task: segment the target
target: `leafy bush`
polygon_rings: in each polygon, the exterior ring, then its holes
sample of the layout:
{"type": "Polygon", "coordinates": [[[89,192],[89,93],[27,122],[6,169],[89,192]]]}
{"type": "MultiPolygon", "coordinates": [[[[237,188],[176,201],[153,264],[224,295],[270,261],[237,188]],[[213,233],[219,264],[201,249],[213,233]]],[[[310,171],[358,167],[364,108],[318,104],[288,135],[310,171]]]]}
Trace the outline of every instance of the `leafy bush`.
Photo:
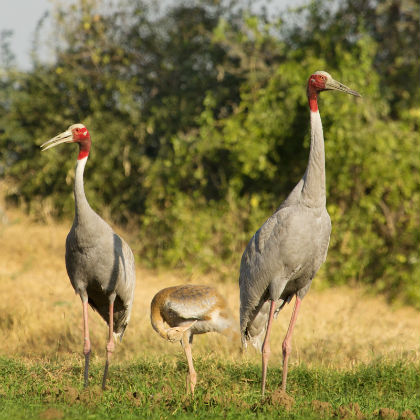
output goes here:
{"type": "MultiPolygon", "coordinates": [[[[73,152],[68,145],[41,155],[37,146],[76,121],[86,123],[93,137],[93,148],[86,172],[86,192],[93,207],[115,221],[138,229],[142,262],[218,272],[227,278],[236,279],[241,253],[252,234],[278,206],[304,173],[309,151],[309,120],[305,87],[308,76],[315,70],[326,69],[337,79],[363,93],[362,101],[340,94],[322,93],[320,103],[326,141],[327,203],[333,225],[330,249],[323,277],[328,284],[363,282],[393,298],[399,296],[416,305],[420,302],[418,249],[419,235],[419,160],[415,154],[418,119],[418,61],[401,49],[415,38],[412,24],[418,15],[418,4],[406,0],[396,15],[393,7],[370,2],[354,9],[353,2],[343,2],[335,9],[325,0],[288,14],[287,24],[209,1],[199,5],[177,4],[163,13],[152,14],[141,1],[120,1],[124,8],[107,7],[106,1],[58,9],[50,24],[57,35],[54,64],[44,64],[35,58],[33,70],[24,73],[14,70],[7,47],[7,38],[3,38],[3,69],[0,125],[1,173],[13,186],[8,193],[35,214],[59,217],[73,214],[72,186],[74,174],[73,152]],[[396,44],[382,37],[384,22],[392,22],[390,30],[399,36],[396,44]],[[392,25],[405,24],[405,32],[392,25]]],[[[48,29],[40,24],[40,35],[48,29]]]]}

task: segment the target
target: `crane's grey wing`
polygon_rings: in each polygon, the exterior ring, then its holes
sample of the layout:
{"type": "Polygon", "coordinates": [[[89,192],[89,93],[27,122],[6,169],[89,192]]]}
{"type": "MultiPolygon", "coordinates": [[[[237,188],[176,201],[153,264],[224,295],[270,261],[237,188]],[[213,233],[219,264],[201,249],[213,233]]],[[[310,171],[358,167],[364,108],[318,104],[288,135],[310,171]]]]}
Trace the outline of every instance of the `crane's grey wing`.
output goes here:
{"type": "Polygon", "coordinates": [[[282,205],[263,225],[251,239],[242,256],[239,281],[240,287],[240,325],[243,345],[249,339],[256,348],[261,349],[262,341],[264,337],[269,310],[268,300],[274,300],[276,304],[276,315],[285,303],[289,301],[298,290],[308,290],[311,279],[306,264],[306,251],[314,233],[312,227],[312,220],[317,220],[318,216],[308,212],[306,208],[296,205],[282,205]]]}
{"type": "Polygon", "coordinates": [[[320,264],[324,263],[327,257],[328,250],[329,246],[331,231],[331,220],[329,215],[326,210],[326,215],[324,225],[324,234],[321,236],[320,241],[320,249],[325,251],[323,253],[321,252],[321,259],[320,264]]]}
{"type": "Polygon", "coordinates": [[[242,257],[239,282],[241,303],[240,312],[240,323],[243,343],[256,337],[256,346],[260,344],[260,339],[266,327],[269,306],[264,303],[269,299],[276,301],[277,310],[297,293],[301,299],[309,289],[312,280],[326,256],[331,228],[330,218],[325,208],[310,208],[306,206],[294,205],[292,206],[281,206],[277,212],[266,222],[250,241],[242,257]]]}
{"type": "Polygon", "coordinates": [[[66,248],[65,257],[66,269],[71,283],[76,293],[80,294],[82,298],[81,290],[86,290],[86,281],[84,278],[83,272],[81,272],[80,267],[76,258],[77,245],[72,226],[72,228],[67,236],[65,248],[66,248]]]}
{"type": "Polygon", "coordinates": [[[239,282],[240,290],[240,320],[241,332],[244,342],[254,336],[258,336],[265,327],[268,311],[268,307],[265,303],[269,296],[270,291],[269,288],[274,278],[278,279],[277,283],[283,288],[286,282],[286,270],[280,257],[281,247],[285,230],[287,230],[287,221],[289,213],[289,208],[281,208],[266,221],[250,240],[243,254],[241,262],[239,282]]]}
{"type": "Polygon", "coordinates": [[[118,267],[119,270],[117,282],[115,290],[116,294],[116,297],[114,305],[114,330],[116,335],[121,339],[130,319],[133,303],[136,279],[134,255],[126,242],[117,235],[115,234],[121,242],[121,247],[118,251],[118,258],[119,262],[118,267]]]}
{"type": "Polygon", "coordinates": [[[118,235],[111,231],[110,235],[103,235],[97,242],[97,246],[92,250],[89,260],[92,266],[91,276],[88,283],[87,288],[89,299],[89,303],[109,325],[109,306],[112,299],[114,303],[113,310],[113,329],[115,336],[121,340],[130,318],[134,296],[135,284],[135,270],[134,257],[130,248],[124,240],[118,235]]]}
{"type": "Polygon", "coordinates": [[[118,257],[120,262],[118,263],[119,269],[118,280],[116,286],[116,291],[120,298],[124,303],[125,307],[131,305],[134,297],[134,293],[136,280],[135,266],[135,262],[133,253],[129,246],[121,237],[121,250],[118,257]]]}

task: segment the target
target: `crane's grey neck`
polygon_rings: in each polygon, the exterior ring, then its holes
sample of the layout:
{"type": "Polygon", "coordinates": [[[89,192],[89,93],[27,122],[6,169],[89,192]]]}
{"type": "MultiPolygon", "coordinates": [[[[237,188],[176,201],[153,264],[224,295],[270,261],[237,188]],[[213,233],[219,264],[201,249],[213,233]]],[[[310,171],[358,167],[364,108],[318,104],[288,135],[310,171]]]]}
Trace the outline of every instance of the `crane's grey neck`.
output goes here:
{"type": "Polygon", "coordinates": [[[326,205],[325,169],[325,156],[323,132],[321,119],[319,111],[310,111],[311,133],[310,153],[307,168],[303,178],[304,182],[302,190],[302,202],[309,207],[320,207],[326,205]]]}
{"type": "Polygon", "coordinates": [[[74,189],[75,205],[75,221],[81,222],[92,210],[86,198],[84,190],[84,183],[83,178],[84,170],[88,157],[88,156],[77,160],[76,169],[74,189]]]}

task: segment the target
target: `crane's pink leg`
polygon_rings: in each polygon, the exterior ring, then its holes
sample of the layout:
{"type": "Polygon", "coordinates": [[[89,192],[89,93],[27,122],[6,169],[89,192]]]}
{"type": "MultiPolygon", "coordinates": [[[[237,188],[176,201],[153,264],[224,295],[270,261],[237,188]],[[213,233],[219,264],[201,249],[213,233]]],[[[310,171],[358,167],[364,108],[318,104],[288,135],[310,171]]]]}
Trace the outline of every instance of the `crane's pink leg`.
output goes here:
{"type": "Polygon", "coordinates": [[[109,337],[108,342],[106,348],[107,351],[105,367],[103,377],[102,385],[102,389],[105,390],[106,386],[106,382],[108,371],[110,359],[113,352],[115,348],[115,345],[113,337],[113,314],[114,302],[112,301],[109,305],[109,337]]]}
{"type": "Polygon", "coordinates": [[[85,357],[84,380],[84,387],[86,388],[88,385],[89,358],[90,358],[91,346],[89,334],[88,321],[88,301],[83,301],[82,299],[83,311],[83,318],[84,340],[84,346],[83,350],[85,357]]]}
{"type": "Polygon", "coordinates": [[[194,396],[194,391],[197,379],[197,375],[193,365],[192,350],[190,340],[190,336],[189,332],[185,332],[181,342],[181,344],[184,350],[187,359],[189,371],[187,375],[186,382],[186,389],[187,395],[190,391],[194,396]]]}
{"type": "Polygon", "coordinates": [[[283,365],[282,386],[282,390],[286,392],[286,385],[288,369],[288,360],[291,350],[291,338],[296,321],[299,310],[302,301],[297,295],[292,315],[286,335],[282,345],[283,359],[283,365]]]}
{"type": "Polygon", "coordinates": [[[264,341],[262,348],[262,394],[264,397],[265,390],[266,378],[268,362],[271,351],[269,342],[269,338],[271,331],[273,319],[275,308],[275,301],[272,300],[270,306],[269,318],[268,320],[266,333],[264,341]]]}

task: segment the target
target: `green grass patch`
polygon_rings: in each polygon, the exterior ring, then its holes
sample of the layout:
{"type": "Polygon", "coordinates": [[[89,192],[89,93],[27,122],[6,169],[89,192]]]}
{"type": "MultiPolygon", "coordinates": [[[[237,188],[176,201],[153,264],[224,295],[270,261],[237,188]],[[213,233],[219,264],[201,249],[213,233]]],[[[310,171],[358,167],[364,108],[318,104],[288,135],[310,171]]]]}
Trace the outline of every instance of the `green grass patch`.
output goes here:
{"type": "Polygon", "coordinates": [[[269,368],[266,395],[263,399],[260,394],[260,366],[244,361],[228,362],[210,357],[196,360],[195,364],[198,376],[195,398],[185,395],[185,376],[187,369],[186,363],[180,358],[169,361],[157,358],[144,358],[128,363],[111,365],[108,389],[102,393],[100,386],[103,365],[99,359],[93,360],[90,373],[90,387],[84,391],[82,384],[82,362],[56,360],[33,363],[2,357],[0,361],[0,419],[122,419],[176,419],[209,418],[244,419],[274,418],[291,419],[370,418],[418,418],[420,411],[420,391],[419,369],[415,364],[400,362],[387,363],[383,361],[359,366],[349,371],[341,371],[324,368],[291,367],[288,382],[288,397],[279,392],[282,370],[274,366],[269,368]]]}

